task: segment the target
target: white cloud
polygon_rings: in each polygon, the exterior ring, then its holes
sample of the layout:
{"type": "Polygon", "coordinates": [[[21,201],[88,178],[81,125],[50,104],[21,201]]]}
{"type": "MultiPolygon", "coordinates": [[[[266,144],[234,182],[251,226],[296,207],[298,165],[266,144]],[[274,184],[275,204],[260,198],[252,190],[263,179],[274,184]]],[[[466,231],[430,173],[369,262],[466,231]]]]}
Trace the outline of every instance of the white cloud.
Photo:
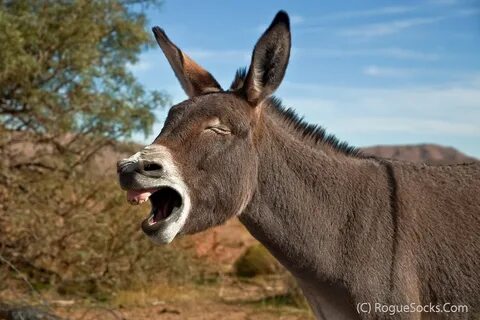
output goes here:
{"type": "Polygon", "coordinates": [[[428,0],[428,3],[435,5],[447,6],[454,5],[458,4],[460,2],[457,0],[428,0]]]}
{"type": "Polygon", "coordinates": [[[342,134],[347,137],[354,137],[356,133],[361,134],[381,132],[431,134],[446,134],[454,136],[471,136],[480,137],[480,75],[474,75],[462,81],[449,83],[441,86],[426,86],[402,87],[386,89],[380,88],[365,88],[294,83],[288,82],[284,83],[282,96],[287,97],[286,101],[288,106],[296,109],[299,114],[304,114],[309,122],[326,125],[332,132],[342,134]]]}
{"type": "Polygon", "coordinates": [[[370,17],[390,15],[394,15],[406,13],[413,11],[418,7],[415,6],[388,6],[384,7],[370,9],[350,11],[345,11],[337,13],[333,13],[328,15],[322,16],[320,20],[324,21],[327,20],[334,20],[347,19],[361,17],[370,17]]]}
{"type": "Polygon", "coordinates": [[[342,36],[364,38],[369,38],[390,35],[415,27],[437,23],[442,20],[454,18],[458,18],[475,15],[480,15],[480,9],[476,8],[465,8],[461,9],[455,10],[450,14],[445,16],[419,17],[401,19],[385,22],[360,25],[345,28],[338,30],[338,34],[342,36]]]}
{"type": "Polygon", "coordinates": [[[381,67],[375,65],[371,65],[369,66],[368,66],[363,69],[363,73],[366,75],[374,77],[385,77],[402,78],[411,76],[416,74],[417,70],[413,69],[403,68],[381,67]]]}
{"type": "Polygon", "coordinates": [[[394,34],[413,27],[424,25],[433,24],[445,18],[441,17],[424,17],[422,18],[412,18],[392,21],[381,23],[369,24],[357,26],[346,28],[339,30],[339,35],[343,36],[352,37],[367,38],[383,36],[394,34]]]}
{"type": "Polygon", "coordinates": [[[439,135],[440,134],[462,136],[468,135],[480,136],[480,126],[466,122],[453,122],[446,120],[422,119],[417,119],[413,117],[357,117],[344,119],[335,125],[336,129],[344,133],[380,133],[385,132],[396,133],[419,134],[439,135]]]}
{"type": "Polygon", "coordinates": [[[457,16],[465,16],[480,15],[480,9],[476,8],[463,8],[465,9],[460,9],[455,12],[457,16]]]}
{"type": "Polygon", "coordinates": [[[128,63],[127,67],[131,72],[136,73],[144,71],[150,69],[152,66],[151,62],[147,60],[143,59],[140,59],[137,63],[133,64],[128,63]]]}
{"type": "Polygon", "coordinates": [[[424,52],[406,49],[400,48],[382,48],[377,50],[377,54],[400,59],[424,60],[429,60],[431,61],[439,59],[439,55],[435,53],[424,52]]]}
{"type": "Polygon", "coordinates": [[[291,15],[290,17],[290,21],[292,25],[297,25],[303,23],[305,20],[303,16],[297,15],[291,15]]]}
{"type": "Polygon", "coordinates": [[[211,59],[232,60],[238,60],[249,61],[251,53],[250,51],[240,50],[216,50],[196,49],[193,48],[189,49],[184,50],[188,55],[194,59],[211,59]]]}
{"type": "Polygon", "coordinates": [[[344,104],[370,110],[375,109],[383,109],[388,108],[389,111],[422,110],[429,112],[447,109],[454,111],[461,109],[470,109],[478,111],[480,117],[480,74],[475,74],[464,77],[458,81],[435,86],[429,85],[424,85],[389,88],[334,86],[308,83],[295,83],[287,81],[283,82],[284,96],[294,95],[296,97],[300,96],[305,98],[314,99],[318,98],[325,99],[329,97],[335,100],[338,108],[342,109],[344,104]]]}
{"type": "Polygon", "coordinates": [[[338,57],[374,56],[404,60],[436,61],[440,59],[440,55],[433,52],[426,52],[408,49],[392,47],[380,48],[338,48],[328,49],[330,48],[302,48],[294,47],[295,54],[301,56],[315,56],[338,57]]]}

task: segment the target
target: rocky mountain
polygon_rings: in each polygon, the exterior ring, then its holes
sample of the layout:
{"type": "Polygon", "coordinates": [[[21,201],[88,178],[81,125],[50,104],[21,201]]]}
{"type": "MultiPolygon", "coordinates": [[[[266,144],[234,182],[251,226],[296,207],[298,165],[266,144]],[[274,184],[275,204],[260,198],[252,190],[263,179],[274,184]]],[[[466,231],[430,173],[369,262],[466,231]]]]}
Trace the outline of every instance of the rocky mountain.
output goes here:
{"type": "Polygon", "coordinates": [[[418,145],[382,145],[362,148],[362,150],[365,154],[369,154],[381,157],[414,162],[423,162],[433,164],[450,164],[463,163],[475,161],[478,161],[478,159],[466,155],[454,148],[432,144],[422,144],[418,145]]]}

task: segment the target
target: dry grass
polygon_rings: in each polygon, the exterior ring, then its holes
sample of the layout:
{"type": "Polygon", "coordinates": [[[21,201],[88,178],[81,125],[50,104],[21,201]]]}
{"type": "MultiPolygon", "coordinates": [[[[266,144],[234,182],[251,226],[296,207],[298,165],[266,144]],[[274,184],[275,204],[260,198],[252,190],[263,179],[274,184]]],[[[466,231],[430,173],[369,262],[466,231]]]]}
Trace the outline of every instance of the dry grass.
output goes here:
{"type": "Polygon", "coordinates": [[[216,289],[208,286],[196,286],[192,284],[180,285],[173,285],[166,282],[159,282],[146,287],[135,290],[120,290],[114,293],[110,302],[110,305],[121,308],[144,307],[159,305],[164,305],[168,303],[175,303],[192,301],[200,299],[212,301],[218,300],[217,299],[216,289]]]}

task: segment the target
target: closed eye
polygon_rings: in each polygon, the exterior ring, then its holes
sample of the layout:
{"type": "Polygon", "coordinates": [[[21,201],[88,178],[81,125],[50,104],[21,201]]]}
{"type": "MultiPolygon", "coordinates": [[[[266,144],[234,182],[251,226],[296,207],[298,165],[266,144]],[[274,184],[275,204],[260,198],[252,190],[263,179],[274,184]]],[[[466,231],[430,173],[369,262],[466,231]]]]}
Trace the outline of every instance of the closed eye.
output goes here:
{"type": "Polygon", "coordinates": [[[211,132],[213,132],[217,134],[226,135],[231,134],[231,132],[229,128],[224,126],[210,126],[205,129],[211,132]]]}

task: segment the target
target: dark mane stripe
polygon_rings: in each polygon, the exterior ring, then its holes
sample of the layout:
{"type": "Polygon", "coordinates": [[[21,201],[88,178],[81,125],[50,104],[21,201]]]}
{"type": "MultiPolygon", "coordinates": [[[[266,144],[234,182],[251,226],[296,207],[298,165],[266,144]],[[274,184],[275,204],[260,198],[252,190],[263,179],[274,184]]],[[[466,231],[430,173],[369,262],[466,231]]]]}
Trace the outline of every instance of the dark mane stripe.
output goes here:
{"type": "Polygon", "coordinates": [[[347,142],[341,141],[332,134],[327,134],[324,128],[316,124],[311,124],[305,121],[303,117],[299,116],[292,108],[285,108],[282,104],[280,99],[276,97],[269,98],[269,103],[273,110],[286,120],[297,132],[299,132],[303,139],[312,141],[315,144],[325,143],[335,150],[351,156],[362,157],[361,151],[357,148],[349,145],[347,142]]]}
{"type": "Polygon", "coordinates": [[[244,68],[239,68],[236,72],[235,77],[230,86],[230,90],[233,91],[240,89],[242,87],[247,74],[247,70],[246,67],[242,67],[244,68]]]}
{"type": "MultiPolygon", "coordinates": [[[[348,142],[341,141],[332,134],[327,134],[325,129],[318,125],[308,123],[291,108],[285,108],[282,104],[280,99],[276,97],[269,97],[268,103],[276,113],[286,120],[286,122],[292,126],[301,136],[305,140],[309,140],[316,144],[325,143],[335,150],[351,156],[361,157],[363,156],[361,152],[358,148],[348,145],[348,142]]],[[[230,87],[230,91],[236,91],[242,87],[248,70],[244,67],[238,69],[235,75],[235,77],[230,87]]]]}

